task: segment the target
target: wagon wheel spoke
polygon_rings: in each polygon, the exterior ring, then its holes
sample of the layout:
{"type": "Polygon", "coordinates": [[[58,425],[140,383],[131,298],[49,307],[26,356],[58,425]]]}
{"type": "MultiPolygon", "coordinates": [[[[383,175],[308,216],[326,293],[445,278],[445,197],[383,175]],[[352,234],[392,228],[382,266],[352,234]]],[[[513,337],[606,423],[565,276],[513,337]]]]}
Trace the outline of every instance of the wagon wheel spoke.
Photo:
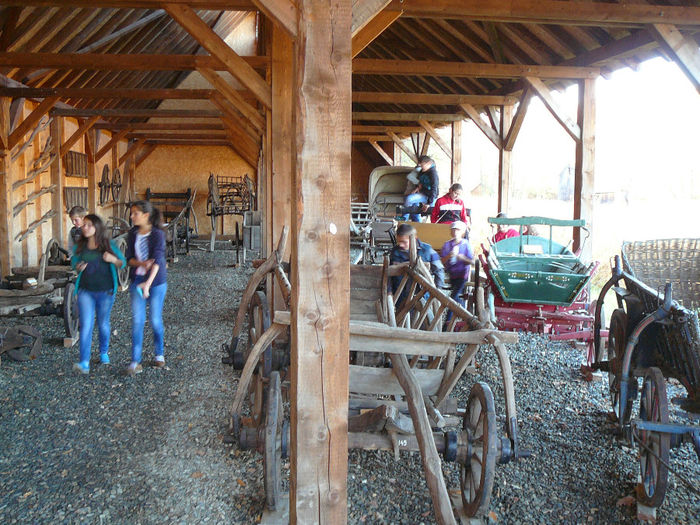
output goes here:
{"type": "Polygon", "coordinates": [[[101,179],[98,184],[99,190],[99,203],[102,207],[108,201],[109,197],[110,185],[111,187],[109,175],[110,175],[110,170],[108,165],[105,165],[103,169],[101,179]]]}
{"type": "Polygon", "coordinates": [[[66,334],[69,338],[73,339],[77,337],[79,320],[78,313],[78,305],[77,296],[74,292],[75,288],[74,283],[70,282],[64,287],[63,302],[63,312],[64,326],[66,334]]]}
{"type": "Polygon", "coordinates": [[[463,429],[467,432],[471,453],[460,467],[460,474],[461,496],[466,514],[470,517],[482,515],[488,510],[494,479],[497,448],[497,442],[496,419],[493,395],[487,384],[480,382],[474,385],[470,393],[465,414],[463,420],[463,429]]]}
{"type": "Polygon", "coordinates": [[[121,174],[118,168],[114,170],[114,173],[112,178],[111,189],[112,197],[115,203],[119,201],[122,184],[121,174]]]}
{"type": "MultiPolygon", "coordinates": [[[[641,482],[637,491],[638,497],[643,504],[652,507],[659,507],[663,502],[667,488],[668,476],[668,465],[670,446],[670,435],[665,433],[641,430],[638,437],[640,449],[639,454],[639,462],[641,482]]],[[[661,371],[655,367],[651,367],[645,374],[640,403],[640,420],[656,423],[669,423],[669,416],[665,380],[661,371]]]]}
{"type": "Polygon", "coordinates": [[[636,395],[637,384],[636,379],[632,378],[628,381],[627,398],[624,409],[624,416],[621,420],[620,392],[620,388],[622,371],[622,361],[627,341],[627,316],[623,309],[616,309],[613,313],[611,318],[608,341],[608,358],[609,362],[608,381],[608,387],[612,407],[616,420],[622,425],[626,424],[630,421],[634,399],[636,395]]]}

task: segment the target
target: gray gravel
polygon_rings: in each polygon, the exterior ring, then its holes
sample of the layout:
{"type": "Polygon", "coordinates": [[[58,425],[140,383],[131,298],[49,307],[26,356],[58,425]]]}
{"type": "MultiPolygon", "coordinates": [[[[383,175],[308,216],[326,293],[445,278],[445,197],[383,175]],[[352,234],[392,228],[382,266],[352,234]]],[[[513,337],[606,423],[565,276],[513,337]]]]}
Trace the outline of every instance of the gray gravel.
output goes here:
{"type": "MultiPolygon", "coordinates": [[[[30,363],[14,363],[4,358],[0,370],[0,523],[252,523],[259,519],[263,506],[262,463],[260,455],[223,443],[226,417],[238,374],[220,363],[220,343],[229,338],[233,315],[252,268],[228,268],[234,257],[231,251],[195,252],[171,267],[165,310],[167,368],[160,370],[149,367],[131,379],[118,374],[130,358],[130,313],[126,294],[119,294],[112,314],[112,366],[94,365],[88,378],[74,375],[70,368],[77,359],[77,349],[62,348],[62,321],[52,316],[30,320],[45,336],[41,357],[30,363]]],[[[607,381],[585,383],[577,372],[583,353],[566,345],[525,334],[518,345],[511,345],[522,445],[535,453],[530,459],[497,467],[490,521],[502,523],[634,523],[634,506],[616,505],[619,499],[632,493],[637,475],[636,452],[615,439],[608,418],[607,381]]],[[[349,466],[349,523],[434,523],[434,517],[418,454],[403,454],[397,463],[389,453],[351,451],[349,466]]],[[[660,523],[700,523],[700,499],[671,473],[671,488],[658,515],[660,523]]],[[[503,414],[502,389],[494,355],[487,351],[480,354],[478,380],[486,381],[493,389],[499,414],[503,414]]],[[[689,446],[672,452],[672,465],[700,487],[700,464],[689,446]]],[[[463,407],[474,378],[463,378],[455,391],[463,407]]],[[[459,489],[458,472],[454,465],[444,465],[449,489],[459,489]]],[[[148,325],[143,362],[152,358],[148,325]]],[[[0,327],[15,323],[10,319],[0,319],[0,327]]]]}

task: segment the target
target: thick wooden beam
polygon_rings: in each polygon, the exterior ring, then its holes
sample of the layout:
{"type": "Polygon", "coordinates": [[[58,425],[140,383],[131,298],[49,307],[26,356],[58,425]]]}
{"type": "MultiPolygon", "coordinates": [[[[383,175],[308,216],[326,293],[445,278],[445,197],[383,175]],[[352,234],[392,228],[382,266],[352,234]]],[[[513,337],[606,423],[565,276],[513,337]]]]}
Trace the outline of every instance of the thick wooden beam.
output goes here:
{"type": "Polygon", "coordinates": [[[111,148],[117,144],[119,140],[125,138],[129,131],[128,129],[124,129],[112,135],[110,139],[103,147],[99,149],[95,155],[95,162],[98,162],[111,148]]]}
{"type": "MultiPolygon", "coordinates": [[[[573,219],[584,219],[590,232],[593,227],[593,195],[595,183],[595,84],[592,80],[579,81],[579,97],[577,117],[578,124],[582,132],[582,140],[576,143],[576,159],[574,181],[574,202],[573,219]]],[[[573,237],[573,250],[578,252],[582,247],[582,237],[580,228],[574,228],[573,237]]],[[[592,260],[592,243],[590,238],[581,252],[582,260],[592,260]]]]}
{"type": "Polygon", "coordinates": [[[578,143],[581,139],[581,132],[580,128],[570,117],[566,116],[553,98],[547,86],[538,78],[530,77],[526,77],[525,82],[542,101],[547,108],[554,117],[563,127],[566,132],[578,143]]]}
{"type": "Polygon", "coordinates": [[[385,134],[392,130],[395,133],[408,133],[421,132],[423,127],[417,126],[393,126],[371,125],[352,125],[352,132],[359,134],[363,133],[370,134],[385,134]]]}
{"type": "MultiPolygon", "coordinates": [[[[228,138],[228,145],[245,161],[251,166],[256,167],[258,155],[259,147],[251,143],[249,135],[242,131],[234,121],[228,117],[222,117],[222,121],[226,127],[228,138]]],[[[161,143],[167,139],[160,139],[161,143]]],[[[174,139],[168,139],[172,141],[174,139]]]]}
{"type": "Polygon", "coordinates": [[[217,93],[211,100],[213,104],[217,106],[222,112],[225,118],[232,122],[234,127],[245,133],[242,135],[246,137],[246,142],[250,144],[254,144],[255,148],[259,148],[260,142],[261,130],[257,129],[251,122],[237,112],[235,107],[221,95],[217,93]]]}
{"type": "MultiPolygon", "coordinates": [[[[497,212],[507,212],[509,205],[509,199],[511,191],[512,153],[501,146],[499,151],[498,197],[497,212]]],[[[501,142],[502,143],[511,124],[513,112],[513,106],[501,106],[500,132],[501,142]]]]}
{"type": "MultiPolygon", "coordinates": [[[[62,98],[89,99],[133,99],[146,100],[179,99],[193,100],[210,98],[214,90],[208,89],[141,89],[119,88],[32,88],[0,87],[0,96],[6,96],[14,98],[42,98],[54,96],[62,98]]],[[[241,97],[246,92],[241,92],[241,97]]]]}
{"type": "Polygon", "coordinates": [[[370,140],[368,141],[377,152],[387,163],[387,165],[392,166],[394,165],[394,161],[381,146],[376,140],[370,140]]]}
{"type": "Polygon", "coordinates": [[[392,0],[353,0],[352,11],[352,18],[351,33],[353,37],[375,18],[392,0]]]}
{"type": "Polygon", "coordinates": [[[185,5],[171,4],[165,4],[165,8],[173,19],[174,19],[200,43],[212,56],[216,57],[224,63],[230,73],[255,95],[254,96],[268,108],[271,106],[271,96],[270,87],[264,79],[244,60],[189,7],[185,5]]]}
{"type": "Polygon", "coordinates": [[[386,134],[352,134],[352,141],[355,142],[380,141],[378,142],[386,141],[390,141],[392,140],[390,136],[386,134]]]}
{"type": "Polygon", "coordinates": [[[277,25],[285,30],[292,38],[296,38],[297,32],[297,9],[295,4],[290,0],[252,0],[252,3],[271,20],[277,25]]]}
{"type": "MultiPolygon", "coordinates": [[[[210,68],[218,71],[228,70],[230,66],[216,56],[196,55],[123,54],[111,54],[41,53],[0,52],[0,66],[12,67],[80,70],[122,70],[145,71],[183,71],[194,70],[199,67],[210,68]]],[[[239,63],[243,64],[248,68],[266,67],[269,63],[269,57],[261,56],[237,56],[239,63]]]]}
{"type": "MultiPolygon", "coordinates": [[[[249,11],[254,11],[255,7],[250,0],[169,0],[168,4],[178,4],[190,6],[195,9],[218,10],[249,11]]],[[[3,5],[36,6],[56,6],[59,1],[62,6],[78,7],[83,8],[95,8],[96,4],[95,0],[3,0],[3,5]]],[[[157,9],[163,6],[163,0],[99,0],[99,7],[141,9],[157,9]]]]}
{"type": "Polygon", "coordinates": [[[450,184],[461,181],[462,165],[462,143],[463,121],[456,121],[452,123],[452,146],[451,169],[450,184]]]}
{"type": "MultiPolygon", "coordinates": [[[[416,154],[408,148],[405,145],[400,137],[395,133],[389,130],[388,134],[391,138],[394,143],[408,156],[411,161],[417,164],[418,160],[416,154]]],[[[395,156],[395,160],[399,158],[395,156]]]]}
{"type": "Polygon", "coordinates": [[[8,140],[9,149],[12,149],[26,133],[30,131],[34,125],[38,123],[41,118],[54,106],[58,99],[57,97],[50,97],[44,99],[16,128],[15,130],[10,133],[8,140]]]}
{"type": "Polygon", "coordinates": [[[465,117],[460,114],[442,114],[420,113],[367,112],[352,112],[352,120],[359,120],[402,121],[410,121],[417,122],[421,120],[425,120],[435,122],[452,122],[456,120],[461,120],[465,117]]]}
{"type": "Polygon", "coordinates": [[[497,148],[501,148],[502,144],[502,140],[498,133],[496,133],[492,127],[482,119],[480,114],[472,104],[461,104],[460,106],[476,125],[497,148]]]}
{"type": "Polygon", "coordinates": [[[365,103],[397,103],[399,100],[402,105],[407,104],[419,104],[452,105],[466,104],[481,105],[514,105],[517,101],[517,97],[507,96],[481,95],[432,94],[421,93],[379,92],[353,92],[352,97],[352,102],[365,103]]]}
{"type": "Polygon", "coordinates": [[[353,33],[352,42],[352,56],[355,57],[366,47],[401,16],[401,11],[382,11],[375,15],[363,28],[353,33]]]}
{"type": "Polygon", "coordinates": [[[292,249],[291,262],[293,291],[291,301],[291,422],[290,523],[347,523],[347,437],[350,268],[349,260],[350,176],[338,177],[333,174],[349,174],[351,170],[351,1],[298,0],[299,21],[296,51],[296,71],[295,88],[296,172],[292,210],[292,249]]]}
{"type": "MultiPolygon", "coordinates": [[[[136,154],[145,144],[145,140],[146,139],[142,138],[137,140],[132,143],[128,144],[126,152],[120,157],[119,157],[117,165],[120,166],[124,164],[128,159],[136,154]]],[[[162,138],[164,137],[149,137],[152,138],[162,138]]],[[[191,138],[189,137],[179,137],[182,138],[191,138]]],[[[166,138],[170,137],[165,137],[166,138]]]]}
{"type": "MultiPolygon", "coordinates": [[[[192,146],[226,146],[228,147],[233,146],[231,140],[209,139],[198,140],[194,139],[147,139],[146,144],[161,145],[192,146]]],[[[241,153],[241,157],[254,167],[256,165],[256,161],[246,159],[241,153]]],[[[239,150],[234,145],[234,149],[239,150]]]]}
{"type": "Polygon", "coordinates": [[[521,78],[527,76],[552,79],[568,79],[595,78],[600,75],[600,68],[590,67],[548,66],[458,62],[403,60],[367,59],[355,58],[353,62],[353,74],[431,76],[447,76],[459,78],[471,78],[475,77],[492,78],[521,78]]]}
{"type": "Polygon", "coordinates": [[[265,121],[261,114],[243,98],[241,94],[235,89],[217,72],[211,69],[205,68],[201,68],[197,70],[224,98],[254,126],[259,134],[265,128],[265,121]]]}
{"type": "Polygon", "coordinates": [[[87,167],[88,197],[87,208],[89,212],[95,212],[97,209],[98,196],[97,185],[96,170],[95,155],[97,147],[97,133],[95,129],[91,129],[87,131],[85,145],[87,157],[87,167]]]}
{"type": "Polygon", "coordinates": [[[99,123],[94,126],[94,129],[100,129],[117,130],[129,128],[132,133],[146,133],[149,131],[157,131],[180,130],[185,131],[206,130],[217,131],[224,130],[224,126],[219,122],[204,123],[198,122],[184,122],[170,121],[172,122],[154,123],[145,122],[123,123],[99,123]]]}
{"type": "MultiPolygon", "coordinates": [[[[452,152],[451,148],[437,133],[435,129],[428,121],[424,120],[417,121],[430,137],[434,140],[447,156],[451,159],[452,157],[452,152]]],[[[428,140],[426,136],[426,141],[428,140]]]]}
{"type": "Polygon", "coordinates": [[[68,138],[62,146],[61,144],[60,153],[62,158],[78,140],[83,137],[88,130],[90,130],[100,117],[98,116],[93,116],[88,119],[82,123],[69,139],[68,138]]]}
{"type": "Polygon", "coordinates": [[[51,196],[51,204],[52,208],[56,213],[52,219],[52,237],[58,240],[60,245],[64,245],[64,224],[65,216],[63,200],[63,176],[62,159],[60,154],[63,132],[63,120],[58,118],[52,118],[50,126],[51,143],[53,148],[53,154],[57,156],[50,166],[50,183],[56,187],[51,196]]]}
{"type": "MultiPolygon", "coordinates": [[[[272,30],[271,59],[272,110],[270,116],[271,127],[270,134],[271,172],[269,179],[270,187],[268,193],[270,199],[271,217],[267,218],[270,234],[268,245],[270,254],[282,234],[283,228],[292,224],[292,202],[294,198],[294,174],[295,140],[293,119],[294,103],[293,97],[294,89],[294,43],[289,35],[274,26],[272,30]]],[[[274,290],[273,295],[276,306],[284,305],[280,290],[274,290]]]]}
{"type": "Polygon", "coordinates": [[[526,114],[529,105],[531,94],[528,88],[524,89],[515,115],[506,136],[502,147],[507,151],[512,151],[513,148],[526,114]]]}
{"type": "Polygon", "coordinates": [[[420,149],[420,153],[419,157],[421,157],[427,155],[429,147],[431,140],[431,135],[427,133],[422,133],[423,140],[422,145],[420,149]]]}
{"type": "Polygon", "coordinates": [[[668,24],[656,24],[653,26],[655,35],[664,48],[678,65],[699,92],[700,90],[700,50],[697,43],[694,39],[688,38],[683,36],[674,25],[668,24]]]}
{"type": "Polygon", "coordinates": [[[13,169],[10,149],[6,147],[9,134],[11,100],[4,96],[0,101],[0,135],[5,138],[5,146],[0,151],[0,267],[0,276],[4,277],[11,274],[14,239],[12,210],[13,206],[13,193],[12,189],[13,179],[13,169]]]}
{"type": "Polygon", "coordinates": [[[222,115],[220,111],[200,110],[155,109],[85,109],[79,108],[71,109],[57,108],[52,110],[53,116],[76,117],[82,117],[101,116],[105,118],[115,117],[116,118],[124,117],[145,118],[196,118],[200,119],[205,118],[218,118],[222,115]]]}
{"type": "Polygon", "coordinates": [[[135,169],[139,167],[153,152],[157,146],[156,144],[146,144],[139,154],[137,159],[135,159],[134,166],[135,169]]]}
{"type": "Polygon", "coordinates": [[[619,3],[612,3],[581,1],[573,8],[569,2],[557,0],[459,0],[412,0],[408,1],[394,0],[386,9],[403,10],[405,16],[423,18],[466,18],[474,20],[503,22],[563,24],[600,26],[611,25],[638,25],[660,23],[666,23],[680,25],[700,25],[700,6],[677,6],[647,3],[637,4],[629,2],[619,3]]]}
{"type": "Polygon", "coordinates": [[[11,116],[11,99],[7,97],[2,97],[0,100],[0,150],[4,150],[9,149],[9,140],[10,130],[12,129],[11,116]]]}

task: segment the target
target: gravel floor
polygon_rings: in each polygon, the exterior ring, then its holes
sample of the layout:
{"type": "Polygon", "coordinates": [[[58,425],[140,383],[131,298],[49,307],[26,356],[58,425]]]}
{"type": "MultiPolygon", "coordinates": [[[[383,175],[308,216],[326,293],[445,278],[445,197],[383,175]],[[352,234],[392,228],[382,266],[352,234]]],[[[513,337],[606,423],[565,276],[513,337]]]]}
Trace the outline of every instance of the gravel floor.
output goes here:
{"type": "MultiPolygon", "coordinates": [[[[231,251],[195,252],[171,267],[165,310],[167,367],[160,370],[146,366],[143,373],[129,379],[118,374],[130,358],[130,314],[126,293],[118,296],[112,315],[112,366],[93,365],[90,376],[76,376],[70,371],[78,350],[62,348],[62,321],[52,316],[30,320],[46,337],[38,360],[19,364],[4,358],[0,367],[0,523],[253,523],[259,519],[263,505],[261,456],[223,443],[226,416],[238,373],[220,364],[220,344],[230,336],[233,314],[252,269],[227,267],[234,259],[231,251]]],[[[527,335],[511,347],[522,445],[535,453],[530,459],[497,467],[489,521],[503,523],[634,523],[634,506],[617,504],[620,499],[632,493],[637,473],[636,453],[615,439],[608,418],[607,381],[585,383],[577,373],[582,354],[566,345],[527,335]]],[[[397,463],[389,453],[351,451],[349,469],[349,523],[434,523],[434,517],[418,454],[403,454],[397,463]]],[[[700,523],[700,499],[671,473],[669,494],[658,514],[659,523],[700,523]]],[[[486,350],[479,358],[480,370],[475,379],[488,382],[494,392],[498,414],[503,414],[501,381],[494,355],[486,350]]],[[[688,445],[672,452],[672,466],[700,488],[700,463],[688,445]]],[[[464,407],[473,378],[462,379],[455,392],[464,407]]],[[[444,465],[449,489],[458,489],[458,472],[453,464],[444,465]]],[[[152,358],[148,325],[144,361],[152,358]]],[[[16,320],[0,318],[0,326],[12,325],[16,320]]]]}

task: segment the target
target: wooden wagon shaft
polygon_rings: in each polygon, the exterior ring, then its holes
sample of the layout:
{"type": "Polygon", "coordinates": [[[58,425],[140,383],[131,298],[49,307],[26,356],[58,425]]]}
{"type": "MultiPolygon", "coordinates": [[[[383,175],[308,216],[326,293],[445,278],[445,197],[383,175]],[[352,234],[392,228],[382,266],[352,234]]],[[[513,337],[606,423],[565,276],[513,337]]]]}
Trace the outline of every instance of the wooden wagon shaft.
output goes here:
{"type": "Polygon", "coordinates": [[[57,185],[53,184],[49,186],[41,189],[30,194],[24,202],[20,203],[13,207],[13,217],[16,217],[21,211],[35,200],[43,195],[51,192],[55,190],[56,186],[57,185]]]}
{"type": "Polygon", "coordinates": [[[277,248],[260,267],[258,267],[250,279],[241,299],[232,331],[232,342],[237,341],[243,326],[245,318],[247,312],[245,306],[249,304],[258,286],[262,280],[269,272],[274,271],[277,266],[281,263],[283,258],[289,231],[289,227],[285,226],[281,233],[277,248]]]}
{"type": "Polygon", "coordinates": [[[405,355],[397,354],[390,354],[393,370],[404,391],[415,430],[424,470],[426,480],[433,503],[437,521],[441,524],[456,524],[449,496],[442,472],[440,460],[420,387],[415,378],[405,355]]]}

